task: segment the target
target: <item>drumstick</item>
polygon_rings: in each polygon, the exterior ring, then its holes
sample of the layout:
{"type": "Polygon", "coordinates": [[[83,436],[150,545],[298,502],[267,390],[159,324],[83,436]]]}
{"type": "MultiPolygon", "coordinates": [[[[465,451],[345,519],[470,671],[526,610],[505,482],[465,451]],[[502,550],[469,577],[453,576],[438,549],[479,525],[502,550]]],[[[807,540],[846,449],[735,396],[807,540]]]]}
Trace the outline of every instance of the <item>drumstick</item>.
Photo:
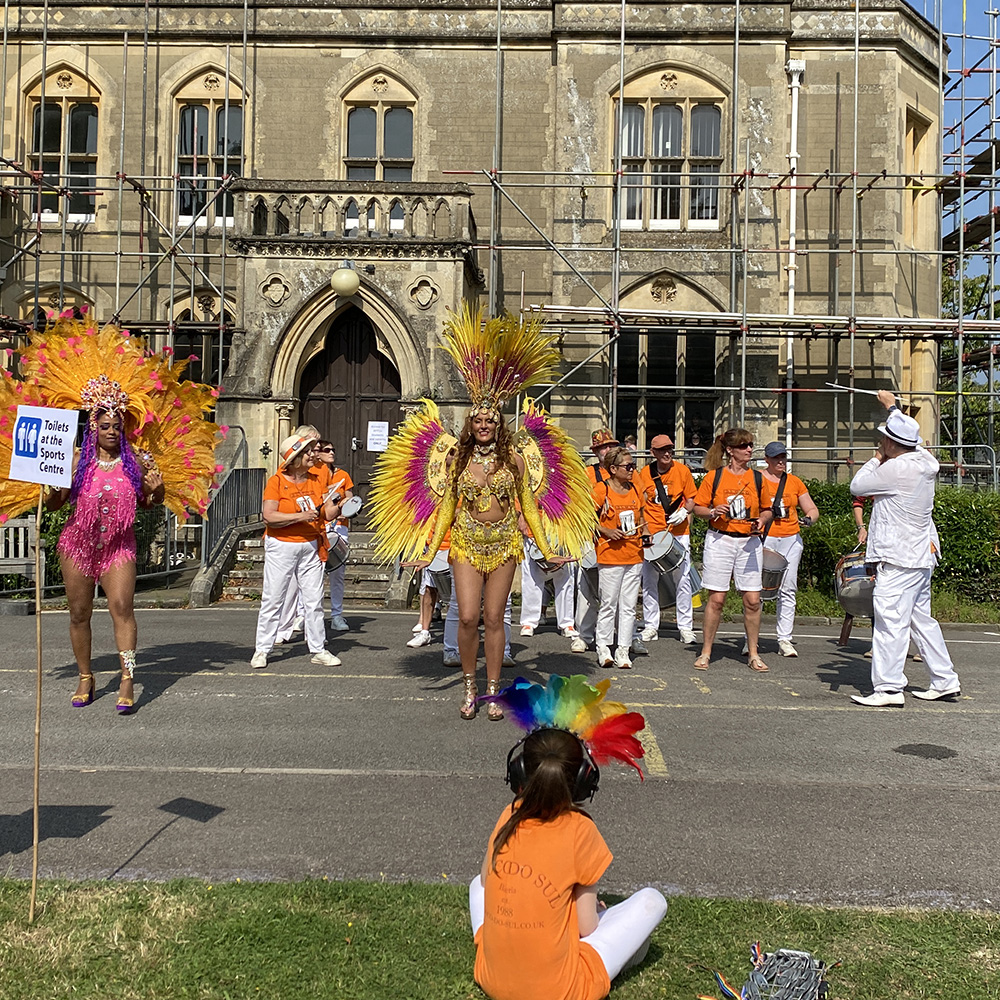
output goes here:
{"type": "MultiPolygon", "coordinates": [[[[878,396],[879,390],[874,390],[855,387],[843,386],[836,383],[825,382],[825,385],[829,387],[844,391],[874,396],[878,396]]],[[[900,399],[909,398],[895,392],[896,397],[900,399]]]]}

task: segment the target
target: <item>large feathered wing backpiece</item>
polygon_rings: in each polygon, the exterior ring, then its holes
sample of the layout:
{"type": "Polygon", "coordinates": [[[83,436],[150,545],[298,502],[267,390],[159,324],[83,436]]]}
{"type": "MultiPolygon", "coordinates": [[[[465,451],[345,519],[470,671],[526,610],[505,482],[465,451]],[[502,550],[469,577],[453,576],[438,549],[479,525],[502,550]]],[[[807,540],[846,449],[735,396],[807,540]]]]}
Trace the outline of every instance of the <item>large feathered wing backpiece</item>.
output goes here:
{"type": "Polygon", "coordinates": [[[423,398],[421,408],[410,414],[389,441],[388,446],[377,461],[367,502],[370,522],[375,533],[375,554],[381,561],[390,562],[399,556],[404,561],[420,559],[447,487],[447,456],[458,442],[442,425],[438,408],[433,401],[423,398]]]}
{"type": "Polygon", "coordinates": [[[571,732],[583,741],[595,763],[600,767],[615,760],[633,767],[643,777],[638,761],[644,756],[644,748],[635,734],[645,728],[645,720],[640,713],[628,710],[622,703],[604,700],[612,682],[605,678],[595,686],[590,684],[584,675],[562,676],[551,674],[545,686],[519,678],[496,695],[482,698],[504,705],[510,718],[528,733],[540,728],[559,728],[571,732]]]}
{"type": "Polygon", "coordinates": [[[591,545],[598,522],[585,467],[569,436],[551,420],[543,408],[532,400],[526,400],[523,407],[524,417],[522,426],[515,436],[515,447],[525,462],[527,477],[537,505],[542,525],[550,546],[564,554],[577,558],[591,545]]]}
{"type": "Polygon", "coordinates": [[[473,412],[489,412],[498,419],[504,403],[529,387],[551,379],[560,356],[554,345],[555,336],[544,333],[543,321],[537,317],[522,321],[510,313],[494,318],[486,318],[483,307],[473,312],[466,302],[460,314],[450,314],[443,333],[443,348],[454,360],[466,383],[473,412]]]}
{"type": "Polygon", "coordinates": [[[12,517],[16,517],[38,504],[39,490],[38,485],[2,478],[9,472],[13,449],[13,436],[18,406],[40,406],[44,404],[36,388],[13,378],[4,370],[0,374],[0,524],[12,517]]]}

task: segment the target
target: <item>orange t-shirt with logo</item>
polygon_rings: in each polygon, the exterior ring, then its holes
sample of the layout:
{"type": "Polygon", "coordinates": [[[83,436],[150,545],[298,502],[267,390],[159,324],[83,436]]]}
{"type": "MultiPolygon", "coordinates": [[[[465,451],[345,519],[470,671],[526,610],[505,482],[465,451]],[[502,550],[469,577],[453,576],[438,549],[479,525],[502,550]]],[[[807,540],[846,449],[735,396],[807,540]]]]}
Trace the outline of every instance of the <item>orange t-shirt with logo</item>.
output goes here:
{"type": "MultiPolygon", "coordinates": [[[[570,811],[548,822],[528,820],[518,826],[501,851],[485,882],[485,921],[476,936],[475,980],[493,1000],[599,1000],[607,995],[611,985],[605,968],[594,948],[580,940],[575,888],[596,884],[613,860],[611,853],[593,821],[582,812],[570,811]]],[[[490,862],[497,833],[510,816],[513,806],[506,808],[494,827],[487,855],[490,862]]]]}
{"type": "MultiPolygon", "coordinates": [[[[263,494],[263,501],[277,501],[277,511],[282,514],[303,511],[312,508],[322,510],[325,487],[321,477],[310,470],[303,482],[293,482],[280,471],[267,480],[263,494]]],[[[269,525],[265,528],[265,535],[291,542],[320,541],[325,545],[325,523],[321,513],[319,518],[313,521],[304,521],[275,526],[269,525]]]]}
{"type": "Polygon", "coordinates": [[[640,493],[634,486],[625,494],[618,493],[605,482],[593,488],[592,494],[598,513],[600,527],[607,529],[622,528],[630,520],[634,528],[634,533],[614,542],[599,534],[596,543],[597,561],[599,565],[634,565],[643,562],[640,526],[644,510],[640,493]]]}
{"type": "MultiPolygon", "coordinates": [[[[354,485],[351,477],[347,471],[338,467],[328,468],[329,486],[333,487],[341,496],[339,503],[344,503],[344,496],[348,490],[352,490],[354,485]]],[[[348,518],[339,518],[334,522],[340,526],[349,526],[350,522],[348,518]]]]}
{"type": "Polygon", "coordinates": [[[732,519],[727,516],[710,518],[710,527],[718,531],[749,536],[751,532],[750,521],[759,517],[761,508],[770,506],[773,496],[773,485],[761,476],[761,494],[759,499],[753,470],[747,469],[741,476],[737,476],[724,466],[713,500],[712,490],[717,470],[709,470],[703,478],[695,496],[695,505],[709,507],[730,503],[733,497],[742,496],[746,513],[743,519],[732,519]]]}
{"type": "MultiPolygon", "coordinates": [[[[690,518],[678,525],[668,527],[665,511],[660,501],[654,478],[656,467],[655,462],[639,470],[637,487],[642,495],[649,533],[653,535],[668,529],[675,536],[689,535],[690,530],[690,518]]],[[[694,497],[697,490],[691,470],[685,465],[674,460],[668,470],[661,478],[664,490],[671,503],[680,497],[681,501],[675,509],[680,509],[685,501],[694,497]]]]}
{"type": "MultiPolygon", "coordinates": [[[[801,479],[792,474],[787,474],[785,485],[781,497],[781,504],[785,509],[786,513],[785,517],[775,517],[769,532],[770,537],[787,537],[800,533],[798,517],[799,499],[804,495],[808,494],[808,488],[801,479]]],[[[777,497],[778,484],[765,479],[765,484],[769,488],[772,501],[777,497]]]]}

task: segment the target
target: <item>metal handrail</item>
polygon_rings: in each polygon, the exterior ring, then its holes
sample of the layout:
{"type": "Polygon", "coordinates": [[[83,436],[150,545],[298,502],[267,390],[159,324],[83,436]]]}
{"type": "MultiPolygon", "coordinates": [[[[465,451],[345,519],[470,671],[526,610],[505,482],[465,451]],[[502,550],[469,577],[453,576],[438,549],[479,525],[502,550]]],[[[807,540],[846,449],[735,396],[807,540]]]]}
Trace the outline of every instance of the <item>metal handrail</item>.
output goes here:
{"type": "Polygon", "coordinates": [[[228,473],[211,500],[203,519],[202,566],[207,568],[218,555],[232,528],[239,524],[261,516],[263,490],[267,477],[267,470],[260,468],[232,468],[228,473]]]}

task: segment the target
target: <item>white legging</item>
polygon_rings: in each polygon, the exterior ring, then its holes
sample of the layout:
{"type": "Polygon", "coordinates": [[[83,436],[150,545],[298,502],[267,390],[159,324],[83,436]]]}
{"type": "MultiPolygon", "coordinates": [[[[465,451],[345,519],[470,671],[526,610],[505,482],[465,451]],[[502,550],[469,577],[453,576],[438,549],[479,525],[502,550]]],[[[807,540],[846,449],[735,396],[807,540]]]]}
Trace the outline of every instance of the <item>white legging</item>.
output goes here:
{"type": "MultiPolygon", "coordinates": [[[[661,893],[652,887],[644,887],[623,901],[599,913],[598,927],[589,935],[581,939],[594,948],[601,959],[611,981],[628,966],[666,914],[667,902],[661,893]]],[[[470,882],[469,893],[470,918],[474,937],[485,920],[485,890],[479,874],[470,882]]]]}

